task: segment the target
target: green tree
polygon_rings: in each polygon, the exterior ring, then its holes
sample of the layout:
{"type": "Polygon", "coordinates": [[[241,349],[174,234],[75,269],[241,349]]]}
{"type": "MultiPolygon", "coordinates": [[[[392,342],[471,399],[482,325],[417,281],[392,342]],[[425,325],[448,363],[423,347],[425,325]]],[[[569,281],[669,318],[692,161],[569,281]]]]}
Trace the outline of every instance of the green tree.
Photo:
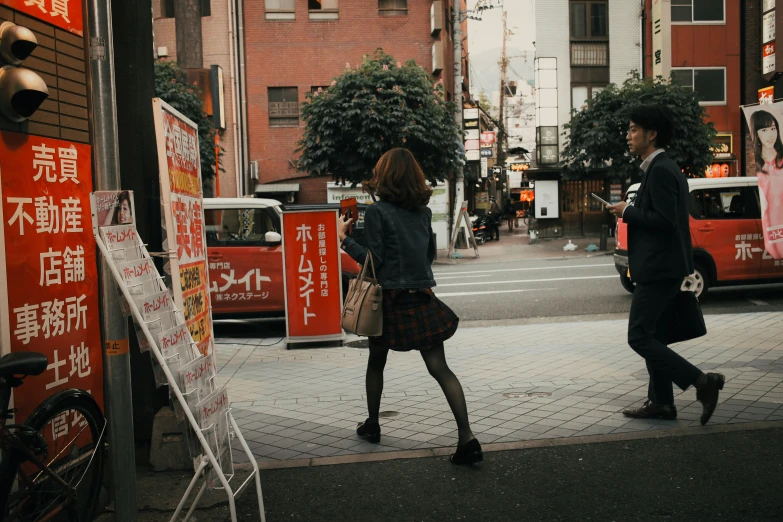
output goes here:
{"type": "MultiPolygon", "coordinates": [[[[212,119],[204,111],[202,102],[197,87],[188,83],[185,72],[174,62],[159,60],[155,62],[156,95],[198,125],[200,159],[202,175],[202,181],[205,197],[211,197],[213,193],[213,185],[215,174],[215,154],[214,139],[217,132],[212,119]]],[[[223,153],[219,151],[222,158],[223,153]]]]}
{"type": "Polygon", "coordinates": [[[592,167],[608,166],[610,179],[617,180],[627,179],[638,172],[640,162],[638,158],[630,155],[625,137],[628,129],[631,112],[641,104],[657,104],[669,107],[674,117],[673,140],[667,151],[688,177],[702,177],[706,169],[713,161],[713,139],[715,132],[714,124],[705,121],[706,111],[699,103],[692,89],[664,82],[662,77],[639,79],[635,72],[622,86],[610,85],[594,97],[590,107],[572,114],[571,121],[565,125],[563,159],[566,178],[578,178],[588,173],[592,167]]]}
{"type": "Polygon", "coordinates": [[[461,149],[462,133],[454,121],[455,103],[444,101],[442,84],[433,84],[430,75],[412,60],[402,64],[378,49],[372,57],[366,56],[358,69],[352,69],[347,63],[345,73],[334,79],[328,89],[310,94],[300,110],[306,127],[296,150],[301,153],[297,168],[314,176],[330,175],[335,179],[357,184],[371,177],[373,168],[381,155],[392,148],[405,147],[413,153],[430,181],[442,181],[459,166],[464,164],[464,154],[461,149]]]}

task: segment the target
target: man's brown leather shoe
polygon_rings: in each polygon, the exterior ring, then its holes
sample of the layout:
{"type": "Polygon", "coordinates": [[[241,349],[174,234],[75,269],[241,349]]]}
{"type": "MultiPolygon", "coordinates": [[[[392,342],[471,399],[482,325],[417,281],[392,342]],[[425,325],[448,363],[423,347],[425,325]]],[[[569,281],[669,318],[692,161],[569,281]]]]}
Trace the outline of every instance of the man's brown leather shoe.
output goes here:
{"type": "Polygon", "coordinates": [[[642,418],[646,419],[653,418],[669,420],[675,420],[677,417],[677,411],[675,406],[671,405],[661,405],[653,403],[648,399],[641,408],[624,410],[623,413],[626,417],[635,418],[642,418]]]}
{"type": "Polygon", "coordinates": [[[706,383],[698,389],[696,394],[697,398],[703,405],[703,412],[700,419],[701,425],[705,425],[710,419],[717,405],[719,397],[719,391],[723,389],[725,381],[724,375],[717,373],[706,373],[706,383]]]}

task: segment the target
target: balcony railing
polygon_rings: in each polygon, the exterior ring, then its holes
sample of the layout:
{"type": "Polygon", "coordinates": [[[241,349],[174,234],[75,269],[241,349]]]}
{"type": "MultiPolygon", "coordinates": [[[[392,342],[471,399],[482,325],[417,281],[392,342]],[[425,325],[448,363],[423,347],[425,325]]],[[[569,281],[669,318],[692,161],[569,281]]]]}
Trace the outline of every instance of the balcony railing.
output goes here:
{"type": "Polygon", "coordinates": [[[609,41],[571,41],[570,56],[571,66],[609,66],[609,41]]]}

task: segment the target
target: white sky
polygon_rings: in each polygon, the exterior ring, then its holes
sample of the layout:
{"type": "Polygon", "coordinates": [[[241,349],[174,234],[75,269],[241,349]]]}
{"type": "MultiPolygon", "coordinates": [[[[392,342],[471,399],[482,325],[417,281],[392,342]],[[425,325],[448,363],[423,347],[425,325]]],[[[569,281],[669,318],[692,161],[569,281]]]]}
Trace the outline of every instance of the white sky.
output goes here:
{"type": "MultiPolygon", "coordinates": [[[[504,8],[508,13],[507,22],[508,28],[515,34],[509,37],[507,46],[519,48],[523,50],[534,50],[535,32],[534,0],[488,0],[497,7],[484,11],[481,16],[482,21],[468,20],[469,52],[477,54],[487,50],[497,48],[499,60],[502,43],[502,12],[504,8]],[[496,5],[501,2],[505,5],[501,8],[496,5]]],[[[478,0],[467,0],[468,9],[472,9],[476,4],[478,0]]]]}

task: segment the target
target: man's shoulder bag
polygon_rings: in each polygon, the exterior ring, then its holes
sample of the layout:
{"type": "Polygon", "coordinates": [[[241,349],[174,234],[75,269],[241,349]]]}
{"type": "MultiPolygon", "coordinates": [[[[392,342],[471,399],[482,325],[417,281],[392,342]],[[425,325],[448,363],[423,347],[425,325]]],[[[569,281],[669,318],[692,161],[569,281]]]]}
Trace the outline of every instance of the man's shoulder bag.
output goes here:
{"type": "Polygon", "coordinates": [[[675,343],[694,339],[706,335],[707,331],[699,301],[693,291],[678,291],[672,304],[672,312],[668,327],[667,344],[675,343]]]}
{"type": "Polygon", "coordinates": [[[347,332],[369,337],[376,337],[381,336],[383,328],[382,297],[382,286],[377,282],[372,253],[368,250],[364,264],[357,278],[350,281],[348,290],[342,313],[342,327],[347,332]],[[372,269],[372,278],[366,278],[368,264],[372,269]]]}

